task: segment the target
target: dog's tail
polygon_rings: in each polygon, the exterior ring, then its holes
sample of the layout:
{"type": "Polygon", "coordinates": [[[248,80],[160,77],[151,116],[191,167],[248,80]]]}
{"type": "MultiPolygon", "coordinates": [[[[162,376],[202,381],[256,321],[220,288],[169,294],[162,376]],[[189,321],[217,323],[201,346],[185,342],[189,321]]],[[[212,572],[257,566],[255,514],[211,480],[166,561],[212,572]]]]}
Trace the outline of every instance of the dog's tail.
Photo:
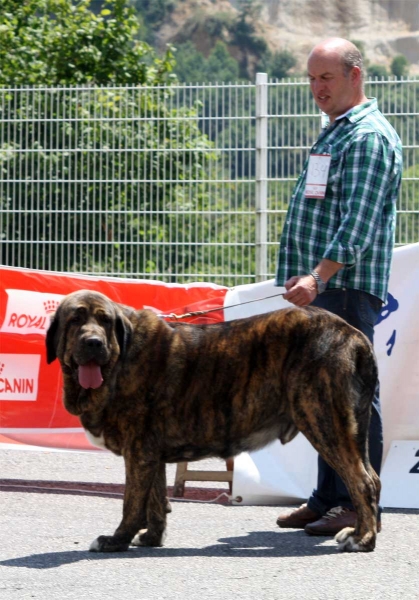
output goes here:
{"type": "Polygon", "coordinates": [[[361,333],[362,338],[358,342],[355,349],[355,381],[356,397],[354,405],[354,411],[358,426],[357,436],[358,446],[361,452],[364,462],[369,465],[368,444],[368,434],[371,416],[371,412],[372,404],[376,391],[378,391],[378,369],[376,357],[372,346],[365,336],[361,333]]]}

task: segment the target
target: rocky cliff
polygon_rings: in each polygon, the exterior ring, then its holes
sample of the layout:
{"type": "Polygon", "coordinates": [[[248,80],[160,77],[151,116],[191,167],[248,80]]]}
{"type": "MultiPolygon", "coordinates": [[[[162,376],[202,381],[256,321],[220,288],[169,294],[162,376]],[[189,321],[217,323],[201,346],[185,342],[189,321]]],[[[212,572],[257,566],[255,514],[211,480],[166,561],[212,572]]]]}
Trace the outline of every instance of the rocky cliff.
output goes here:
{"type": "MultiPolygon", "coordinates": [[[[327,37],[338,36],[363,42],[368,62],[388,66],[395,54],[404,54],[411,64],[410,74],[419,74],[419,0],[260,0],[261,9],[254,23],[258,35],[264,38],[271,50],[289,50],[298,58],[297,73],[304,72],[307,53],[314,44],[327,37]]],[[[192,39],[200,50],[207,54],[214,42],[214,33],[206,30],[205,20],[208,15],[222,15],[234,17],[237,13],[239,6],[238,0],[179,0],[173,12],[158,32],[158,40],[161,45],[186,39],[192,39]]]]}

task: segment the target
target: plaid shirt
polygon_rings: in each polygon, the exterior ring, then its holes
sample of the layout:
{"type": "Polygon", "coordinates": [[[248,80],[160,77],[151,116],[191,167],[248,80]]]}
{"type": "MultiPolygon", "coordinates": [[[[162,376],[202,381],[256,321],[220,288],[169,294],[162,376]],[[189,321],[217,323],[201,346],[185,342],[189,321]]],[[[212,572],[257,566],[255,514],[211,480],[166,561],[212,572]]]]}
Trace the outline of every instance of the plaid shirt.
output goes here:
{"type": "Polygon", "coordinates": [[[350,288],[364,291],[386,301],[394,239],[397,195],[400,187],[402,170],[402,147],[398,135],[379,110],[375,98],[358,106],[324,130],[310,151],[314,154],[331,154],[331,160],[325,199],[305,198],[305,190],[308,159],[294,189],[281,239],[275,285],[283,285],[291,276],[309,274],[323,258],[345,264],[328,282],[328,288],[350,288]]]}

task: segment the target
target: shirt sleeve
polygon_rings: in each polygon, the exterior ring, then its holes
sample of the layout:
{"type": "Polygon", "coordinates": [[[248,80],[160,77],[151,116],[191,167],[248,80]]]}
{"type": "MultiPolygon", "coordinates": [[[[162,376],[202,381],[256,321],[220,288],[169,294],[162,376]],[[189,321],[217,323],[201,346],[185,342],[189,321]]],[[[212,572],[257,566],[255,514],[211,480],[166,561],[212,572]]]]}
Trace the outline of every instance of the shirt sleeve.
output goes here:
{"type": "Polygon", "coordinates": [[[386,206],[386,200],[391,181],[394,176],[395,150],[389,141],[378,133],[373,132],[365,134],[353,142],[346,153],[342,174],[340,197],[341,223],[339,228],[326,250],[323,257],[349,266],[356,264],[370,246],[377,230],[381,224],[386,210],[395,208],[386,206]]]}

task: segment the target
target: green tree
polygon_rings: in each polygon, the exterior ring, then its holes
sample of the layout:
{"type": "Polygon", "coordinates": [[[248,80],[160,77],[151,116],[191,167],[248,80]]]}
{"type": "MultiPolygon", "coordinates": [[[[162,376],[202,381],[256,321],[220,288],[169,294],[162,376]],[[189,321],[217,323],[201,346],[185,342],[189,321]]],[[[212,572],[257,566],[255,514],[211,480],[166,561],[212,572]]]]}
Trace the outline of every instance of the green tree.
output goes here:
{"type": "Polygon", "coordinates": [[[268,46],[265,40],[257,34],[255,23],[258,19],[262,5],[256,0],[239,0],[239,14],[234,26],[230,27],[231,40],[231,44],[238,47],[241,53],[240,64],[240,74],[243,79],[250,79],[253,75],[252,62],[251,57],[256,59],[258,63],[268,51],[268,46]]]}
{"type": "Polygon", "coordinates": [[[166,18],[173,10],[176,4],[176,0],[130,0],[130,4],[134,7],[142,22],[146,41],[153,44],[155,40],[155,32],[163,23],[166,18]]]}
{"type": "Polygon", "coordinates": [[[173,65],[173,56],[170,48],[163,58],[159,58],[148,44],[135,40],[139,30],[139,23],[134,9],[128,5],[128,0],[106,0],[99,15],[90,10],[91,0],[13,0],[0,0],[0,84],[7,85],[41,84],[46,85],[92,83],[104,85],[109,84],[153,84],[165,82],[170,76],[173,65]]]}
{"type": "Polygon", "coordinates": [[[191,41],[188,41],[177,46],[175,54],[176,65],[175,63],[174,71],[178,78],[182,82],[203,82],[205,75],[205,66],[206,60],[202,53],[199,52],[191,41]]]}
{"type": "MultiPolygon", "coordinates": [[[[170,49],[163,59],[158,58],[148,45],[137,41],[138,21],[126,0],[106,0],[100,13],[96,15],[90,10],[91,0],[22,0],[0,0],[0,114],[10,125],[0,141],[0,212],[6,216],[1,222],[0,239],[5,240],[0,246],[0,263],[14,266],[88,272],[117,272],[129,274],[170,273],[171,265],[186,273],[182,260],[193,265],[192,245],[183,254],[169,244],[161,251],[160,240],[175,239],[173,214],[184,204],[182,183],[166,186],[163,182],[171,178],[179,182],[204,179],[203,166],[212,154],[210,141],[199,129],[195,106],[190,102],[186,108],[172,104],[173,93],[171,88],[173,59],[170,49]]],[[[198,183],[190,208],[197,208],[205,194],[198,183]]],[[[188,234],[194,230],[183,223],[188,234]]]]}
{"type": "Polygon", "coordinates": [[[267,72],[270,77],[282,79],[288,76],[289,72],[298,63],[295,57],[289,50],[282,50],[274,53],[268,52],[265,55],[262,62],[262,68],[267,72]]]}
{"type": "Polygon", "coordinates": [[[398,78],[401,78],[408,75],[409,69],[409,63],[407,59],[404,55],[400,54],[394,57],[391,63],[391,70],[392,74],[398,78]]]}
{"type": "Polygon", "coordinates": [[[130,3],[135,7],[136,11],[144,17],[146,23],[154,27],[160,26],[168,15],[172,12],[176,4],[176,0],[130,0],[130,3]]]}
{"type": "Polygon", "coordinates": [[[192,271],[197,258],[189,241],[197,229],[195,223],[206,194],[201,183],[195,184],[193,196],[185,198],[184,181],[205,180],[205,166],[217,160],[208,137],[199,130],[195,106],[173,107],[170,86],[164,91],[142,86],[120,87],[89,87],[24,88],[12,91],[0,89],[0,105],[10,123],[0,145],[0,211],[5,217],[1,222],[0,239],[11,241],[11,247],[4,241],[0,245],[0,263],[12,266],[65,271],[146,275],[165,274],[171,279],[171,269],[185,273],[187,265],[192,271]],[[184,249],[167,242],[181,235],[185,240],[184,249]],[[185,210],[189,213],[180,224],[178,215],[185,210]]]}
{"type": "Polygon", "coordinates": [[[237,61],[230,55],[226,44],[220,41],[217,42],[207,58],[204,57],[195,47],[191,41],[178,45],[175,55],[176,63],[174,71],[180,81],[186,83],[197,82],[201,83],[206,82],[220,82],[237,81],[239,77],[239,66],[237,61]]]}
{"type": "Polygon", "coordinates": [[[238,0],[238,12],[237,16],[229,12],[220,12],[213,14],[208,14],[197,6],[191,16],[184,24],[181,31],[177,35],[177,43],[178,53],[176,59],[177,66],[176,71],[180,80],[185,82],[206,81],[233,81],[239,79],[253,79],[256,66],[268,51],[268,46],[263,36],[259,35],[255,25],[262,5],[254,0],[238,0]],[[204,66],[204,61],[195,48],[203,37],[212,50],[204,66]],[[201,71],[206,65],[206,72],[201,71]],[[218,45],[221,41],[225,46],[218,45]],[[238,75],[236,64],[239,65],[238,75]]]}
{"type": "Polygon", "coordinates": [[[387,69],[384,65],[380,65],[372,63],[367,69],[367,72],[368,76],[373,78],[375,77],[379,78],[383,78],[388,77],[389,74],[387,69]]]}
{"type": "Polygon", "coordinates": [[[239,76],[239,66],[237,61],[229,54],[228,49],[225,43],[218,41],[206,61],[206,75],[207,81],[220,81],[227,82],[231,81],[233,82],[238,80],[239,76]]]}

